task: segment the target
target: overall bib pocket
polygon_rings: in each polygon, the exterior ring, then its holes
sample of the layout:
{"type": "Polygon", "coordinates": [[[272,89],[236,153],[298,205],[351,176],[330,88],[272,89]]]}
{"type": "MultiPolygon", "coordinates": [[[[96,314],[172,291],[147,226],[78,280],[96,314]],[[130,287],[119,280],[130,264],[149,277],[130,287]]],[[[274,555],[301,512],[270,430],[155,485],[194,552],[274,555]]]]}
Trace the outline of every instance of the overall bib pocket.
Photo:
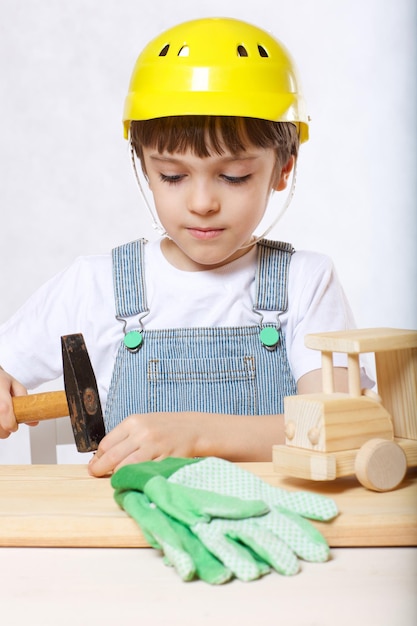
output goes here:
{"type": "Polygon", "coordinates": [[[149,359],[147,367],[148,401],[149,412],[172,411],[186,411],[195,405],[195,398],[199,398],[198,407],[193,408],[202,412],[237,414],[257,414],[257,397],[255,380],[256,376],[255,358],[251,356],[236,357],[185,359],[149,359]]]}

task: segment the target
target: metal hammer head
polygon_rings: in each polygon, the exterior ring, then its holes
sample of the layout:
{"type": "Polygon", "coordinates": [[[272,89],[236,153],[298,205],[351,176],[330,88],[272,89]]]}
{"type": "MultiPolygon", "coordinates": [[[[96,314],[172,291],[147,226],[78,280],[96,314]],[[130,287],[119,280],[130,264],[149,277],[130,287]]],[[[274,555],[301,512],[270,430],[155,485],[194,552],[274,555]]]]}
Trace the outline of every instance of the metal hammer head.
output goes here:
{"type": "Polygon", "coordinates": [[[103,417],[96,380],[92,366],[82,334],[74,334],[61,337],[64,381],[70,417],[76,445],[78,452],[87,452],[97,450],[99,442],[105,435],[105,430],[103,417]]]}

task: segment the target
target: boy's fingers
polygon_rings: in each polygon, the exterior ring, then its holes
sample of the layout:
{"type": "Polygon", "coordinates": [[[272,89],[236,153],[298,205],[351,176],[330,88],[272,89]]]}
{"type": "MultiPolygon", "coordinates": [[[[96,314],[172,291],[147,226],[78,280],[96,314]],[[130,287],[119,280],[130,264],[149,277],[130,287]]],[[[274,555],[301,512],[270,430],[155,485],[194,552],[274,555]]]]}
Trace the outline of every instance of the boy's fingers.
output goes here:
{"type": "Polygon", "coordinates": [[[15,379],[11,379],[11,386],[10,390],[12,396],[21,396],[28,395],[28,392],[25,386],[15,379]]]}
{"type": "Polygon", "coordinates": [[[18,425],[13,411],[13,407],[10,395],[7,399],[0,399],[0,438],[6,438],[12,433],[17,431],[18,425]]]}
{"type": "Polygon", "coordinates": [[[88,467],[90,474],[97,476],[103,476],[113,472],[116,467],[130,454],[130,445],[129,438],[120,430],[116,427],[109,435],[106,435],[100,443],[98,449],[91,460],[88,467]]]}
{"type": "Polygon", "coordinates": [[[89,463],[88,469],[90,474],[98,477],[110,474],[125,465],[134,464],[156,459],[165,458],[157,454],[154,448],[145,445],[143,446],[138,445],[132,438],[127,437],[115,445],[105,451],[99,448],[89,463]]]}
{"type": "Polygon", "coordinates": [[[18,425],[14,414],[12,400],[12,396],[18,396],[27,395],[27,391],[25,387],[15,379],[8,374],[0,367],[1,374],[4,379],[2,379],[2,388],[0,402],[0,438],[7,438],[12,433],[18,431],[18,425]]]}

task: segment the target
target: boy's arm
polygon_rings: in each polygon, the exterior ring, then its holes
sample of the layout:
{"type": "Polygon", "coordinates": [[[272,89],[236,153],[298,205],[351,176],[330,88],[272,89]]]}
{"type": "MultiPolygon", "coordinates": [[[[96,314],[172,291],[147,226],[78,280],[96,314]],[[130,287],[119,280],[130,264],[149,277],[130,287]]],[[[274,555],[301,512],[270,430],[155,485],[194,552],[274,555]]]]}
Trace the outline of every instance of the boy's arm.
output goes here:
{"type": "MultiPolygon", "coordinates": [[[[262,461],[272,461],[272,444],[285,444],[284,415],[259,415],[255,416],[247,415],[209,415],[206,421],[206,427],[200,441],[203,449],[202,453],[195,456],[218,456],[235,462],[262,461]],[[215,436],[223,430],[222,437],[215,436]]],[[[322,375],[321,370],[314,370],[304,375],[297,383],[298,393],[302,394],[313,393],[322,391],[322,375]]],[[[347,392],[348,384],[347,369],[335,367],[334,372],[334,381],[335,391],[347,392]]]]}
{"type": "MultiPolygon", "coordinates": [[[[96,476],[105,475],[126,464],[161,459],[169,456],[186,457],[215,456],[236,462],[259,461],[272,461],[272,444],[284,443],[284,415],[239,415],[183,412],[185,413],[159,413],[132,415],[125,419],[104,438],[89,466],[90,473],[96,476]]],[[[307,374],[300,379],[298,387],[300,393],[321,392],[321,370],[316,370],[307,374]]],[[[344,391],[347,387],[347,372],[342,368],[335,368],[335,390],[344,391]]]]}
{"type": "MultiPolygon", "coordinates": [[[[300,394],[305,394],[318,392],[322,391],[322,369],[317,369],[309,372],[300,378],[297,384],[298,392],[300,394]]],[[[348,392],[348,378],[347,369],[342,367],[333,367],[334,381],[334,387],[336,392],[348,392]]]]}

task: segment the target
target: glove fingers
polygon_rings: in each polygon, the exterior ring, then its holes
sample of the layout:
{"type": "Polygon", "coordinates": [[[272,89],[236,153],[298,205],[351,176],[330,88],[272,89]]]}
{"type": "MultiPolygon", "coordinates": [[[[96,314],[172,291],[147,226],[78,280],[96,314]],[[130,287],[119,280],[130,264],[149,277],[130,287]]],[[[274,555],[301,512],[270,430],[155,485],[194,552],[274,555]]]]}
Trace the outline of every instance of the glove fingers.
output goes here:
{"type": "Polygon", "coordinates": [[[134,519],[141,529],[146,540],[150,546],[156,549],[162,549],[162,547],[152,531],[153,524],[154,517],[149,509],[149,500],[142,501],[141,494],[138,496],[137,492],[122,491],[124,492],[116,491],[114,493],[114,498],[119,506],[123,509],[134,519]]]}
{"type": "Polygon", "coordinates": [[[267,563],[276,571],[280,574],[287,576],[295,575],[300,569],[299,562],[293,551],[282,541],[266,528],[260,528],[255,522],[253,526],[249,526],[244,529],[240,528],[236,530],[231,529],[227,531],[227,536],[240,542],[249,548],[257,556],[267,563]]]}
{"type": "Polygon", "coordinates": [[[166,557],[166,561],[174,567],[180,577],[185,581],[191,580],[195,577],[196,571],[196,567],[193,559],[185,549],[180,539],[174,530],[166,516],[150,503],[147,497],[143,493],[132,491],[127,492],[115,492],[115,498],[119,505],[135,520],[142,531],[146,539],[151,546],[162,551],[166,557]]]}
{"type": "Polygon", "coordinates": [[[148,481],[144,488],[144,493],[163,511],[172,517],[190,526],[200,521],[208,521],[213,517],[239,519],[261,515],[269,512],[269,507],[261,500],[245,500],[233,496],[223,495],[205,490],[192,488],[178,484],[172,484],[161,476],[156,476],[148,481]]]}
{"type": "Polygon", "coordinates": [[[260,527],[256,522],[242,521],[233,521],[229,522],[215,521],[208,524],[199,524],[193,529],[205,545],[210,550],[228,567],[232,570],[236,577],[243,581],[248,581],[256,579],[270,571],[270,566],[279,573],[285,575],[293,575],[299,571],[299,564],[296,557],[289,547],[265,527],[260,527]]]}
{"type": "Polygon", "coordinates": [[[322,521],[329,521],[338,515],[338,508],[336,504],[331,498],[310,492],[306,491],[294,491],[276,490],[274,497],[264,498],[271,505],[275,504],[300,515],[306,518],[322,521]]]}
{"type": "Polygon", "coordinates": [[[196,575],[202,580],[211,584],[222,584],[228,581],[232,578],[232,572],[210,552],[207,549],[201,541],[195,535],[179,522],[171,518],[170,522],[181,540],[182,544],[188,553],[192,555],[195,563],[196,575]]]}
{"type": "Polygon", "coordinates": [[[324,521],[332,519],[338,514],[337,506],[333,500],[327,497],[309,492],[290,491],[272,486],[250,472],[222,459],[213,457],[208,457],[200,462],[192,465],[183,466],[170,476],[169,482],[179,484],[197,489],[206,489],[220,494],[231,495],[247,500],[261,500],[270,506],[276,504],[298,513],[304,517],[324,521]]]}
{"type": "Polygon", "coordinates": [[[323,562],[329,559],[330,549],[326,540],[320,532],[307,520],[292,512],[280,507],[274,507],[270,513],[262,519],[262,525],[264,525],[277,536],[298,556],[304,560],[314,562],[323,562]]]}
{"type": "Polygon", "coordinates": [[[193,580],[196,574],[196,570],[194,562],[190,555],[183,550],[176,547],[168,543],[161,539],[159,539],[162,547],[162,550],[166,558],[165,562],[169,565],[172,565],[180,577],[184,581],[189,581],[193,580]]]}
{"type": "Polygon", "coordinates": [[[220,522],[218,524],[214,521],[209,524],[203,523],[197,524],[193,529],[194,532],[210,552],[211,552],[239,579],[243,581],[250,581],[258,578],[265,574],[269,573],[270,569],[267,563],[263,562],[261,558],[255,558],[249,550],[239,543],[227,537],[224,527],[224,523],[220,522]]]}
{"type": "Polygon", "coordinates": [[[137,522],[149,544],[155,548],[163,551],[165,563],[174,567],[182,580],[187,581],[191,580],[196,576],[211,584],[221,584],[228,581],[232,576],[232,572],[213,556],[190,530],[180,523],[164,514],[141,492],[129,491],[120,492],[116,491],[114,495],[117,502],[137,522]]]}

